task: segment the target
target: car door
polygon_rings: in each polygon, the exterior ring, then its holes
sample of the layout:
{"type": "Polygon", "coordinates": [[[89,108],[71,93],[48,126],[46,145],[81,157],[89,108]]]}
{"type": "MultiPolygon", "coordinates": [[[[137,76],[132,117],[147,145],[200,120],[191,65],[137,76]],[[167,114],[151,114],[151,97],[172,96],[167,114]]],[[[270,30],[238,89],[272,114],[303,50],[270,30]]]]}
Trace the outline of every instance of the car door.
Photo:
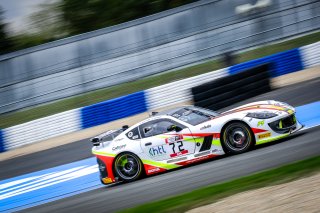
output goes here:
{"type": "Polygon", "coordinates": [[[171,159],[182,155],[191,154],[195,152],[195,142],[189,129],[189,128],[177,122],[170,119],[156,119],[140,125],[139,129],[142,137],[141,142],[142,148],[147,155],[151,158],[158,161],[171,159]],[[169,131],[168,128],[173,125],[176,126],[181,130],[177,132],[176,130],[169,131]]]}

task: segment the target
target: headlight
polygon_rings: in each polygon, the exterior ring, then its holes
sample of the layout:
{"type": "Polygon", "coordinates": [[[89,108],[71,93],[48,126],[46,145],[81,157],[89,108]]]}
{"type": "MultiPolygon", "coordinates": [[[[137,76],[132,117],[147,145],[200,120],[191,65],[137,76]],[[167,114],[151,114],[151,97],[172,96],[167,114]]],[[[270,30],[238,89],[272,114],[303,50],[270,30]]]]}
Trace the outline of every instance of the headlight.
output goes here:
{"type": "Polygon", "coordinates": [[[248,117],[260,119],[268,119],[274,117],[278,116],[277,115],[277,114],[269,112],[257,112],[255,113],[248,113],[246,116],[248,117]]]}

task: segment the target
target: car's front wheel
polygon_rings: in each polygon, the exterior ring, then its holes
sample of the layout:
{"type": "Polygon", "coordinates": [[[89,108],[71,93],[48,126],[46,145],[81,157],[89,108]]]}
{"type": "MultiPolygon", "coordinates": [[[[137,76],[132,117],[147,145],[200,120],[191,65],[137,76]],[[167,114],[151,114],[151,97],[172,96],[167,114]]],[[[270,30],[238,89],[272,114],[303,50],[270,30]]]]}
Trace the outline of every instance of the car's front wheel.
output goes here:
{"type": "Polygon", "coordinates": [[[230,154],[239,154],[248,151],[254,144],[254,136],[252,132],[249,127],[245,124],[241,122],[235,122],[228,124],[224,129],[222,133],[222,140],[223,146],[226,152],[230,154]]]}
{"type": "Polygon", "coordinates": [[[119,155],[118,155],[116,159],[115,160],[114,167],[116,175],[123,181],[128,182],[136,180],[140,177],[141,177],[143,169],[143,166],[140,160],[135,154],[131,153],[123,153],[119,155]]]}

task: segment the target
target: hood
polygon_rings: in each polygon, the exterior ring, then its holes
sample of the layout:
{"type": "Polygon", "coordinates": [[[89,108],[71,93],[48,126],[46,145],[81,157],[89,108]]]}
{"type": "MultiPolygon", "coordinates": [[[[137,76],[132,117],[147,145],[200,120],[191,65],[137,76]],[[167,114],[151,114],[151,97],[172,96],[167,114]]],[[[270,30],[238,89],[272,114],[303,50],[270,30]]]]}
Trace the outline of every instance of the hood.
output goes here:
{"type": "Polygon", "coordinates": [[[222,114],[226,114],[244,111],[260,111],[264,110],[281,111],[290,113],[290,114],[295,112],[295,109],[291,106],[285,103],[273,100],[269,100],[265,101],[262,101],[254,102],[237,107],[222,113],[222,114]]]}

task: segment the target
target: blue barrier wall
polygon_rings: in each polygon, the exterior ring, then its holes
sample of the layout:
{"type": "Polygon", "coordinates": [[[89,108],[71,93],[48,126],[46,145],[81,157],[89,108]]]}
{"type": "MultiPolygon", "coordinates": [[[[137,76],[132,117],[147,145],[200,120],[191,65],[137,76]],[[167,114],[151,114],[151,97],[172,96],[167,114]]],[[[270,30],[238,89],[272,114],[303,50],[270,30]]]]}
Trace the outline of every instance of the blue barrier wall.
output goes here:
{"type": "Polygon", "coordinates": [[[81,119],[82,129],[87,128],[95,126],[126,117],[147,111],[147,107],[146,102],[144,90],[140,92],[134,93],[129,95],[110,100],[95,104],[90,106],[84,107],[81,110],[81,119]]]}
{"type": "MultiPolygon", "coordinates": [[[[56,131],[45,138],[58,136],[66,133],[66,131],[59,130],[65,128],[57,124],[57,119],[63,121],[69,129],[68,133],[95,126],[126,117],[145,112],[149,109],[154,109],[165,106],[184,101],[191,100],[191,96],[188,91],[191,87],[186,87],[185,84],[192,84],[190,78],[183,80],[177,92],[174,96],[167,96],[163,88],[172,87],[172,83],[121,97],[78,109],[72,112],[66,118],[66,114],[46,117],[46,122],[42,119],[36,120],[27,124],[0,130],[0,152],[6,151],[20,146],[42,140],[41,138],[35,139],[34,135],[39,134],[32,131],[40,125],[43,125],[49,129],[55,129],[56,131]],[[30,134],[20,134],[20,132],[30,132],[30,134]],[[56,130],[54,126],[59,126],[56,130]]],[[[312,44],[305,46],[299,49],[295,49],[279,53],[273,55],[242,63],[213,73],[222,72],[219,74],[215,74],[208,78],[214,78],[219,75],[224,76],[227,74],[233,74],[252,67],[265,63],[272,63],[272,76],[274,77],[304,69],[303,62],[306,69],[320,64],[320,42],[312,44]]],[[[192,77],[193,81],[203,81],[203,77],[192,77]]]]}
{"type": "Polygon", "coordinates": [[[4,139],[2,130],[0,128],[0,153],[5,151],[4,143],[4,139]]]}
{"type": "Polygon", "coordinates": [[[300,51],[298,48],[290,50],[283,52],[282,52],[269,56],[250,61],[239,64],[232,66],[228,69],[230,74],[234,74],[256,66],[265,63],[270,63],[272,64],[271,69],[271,77],[275,77],[293,72],[298,71],[303,69],[302,61],[300,53],[300,51]]]}

